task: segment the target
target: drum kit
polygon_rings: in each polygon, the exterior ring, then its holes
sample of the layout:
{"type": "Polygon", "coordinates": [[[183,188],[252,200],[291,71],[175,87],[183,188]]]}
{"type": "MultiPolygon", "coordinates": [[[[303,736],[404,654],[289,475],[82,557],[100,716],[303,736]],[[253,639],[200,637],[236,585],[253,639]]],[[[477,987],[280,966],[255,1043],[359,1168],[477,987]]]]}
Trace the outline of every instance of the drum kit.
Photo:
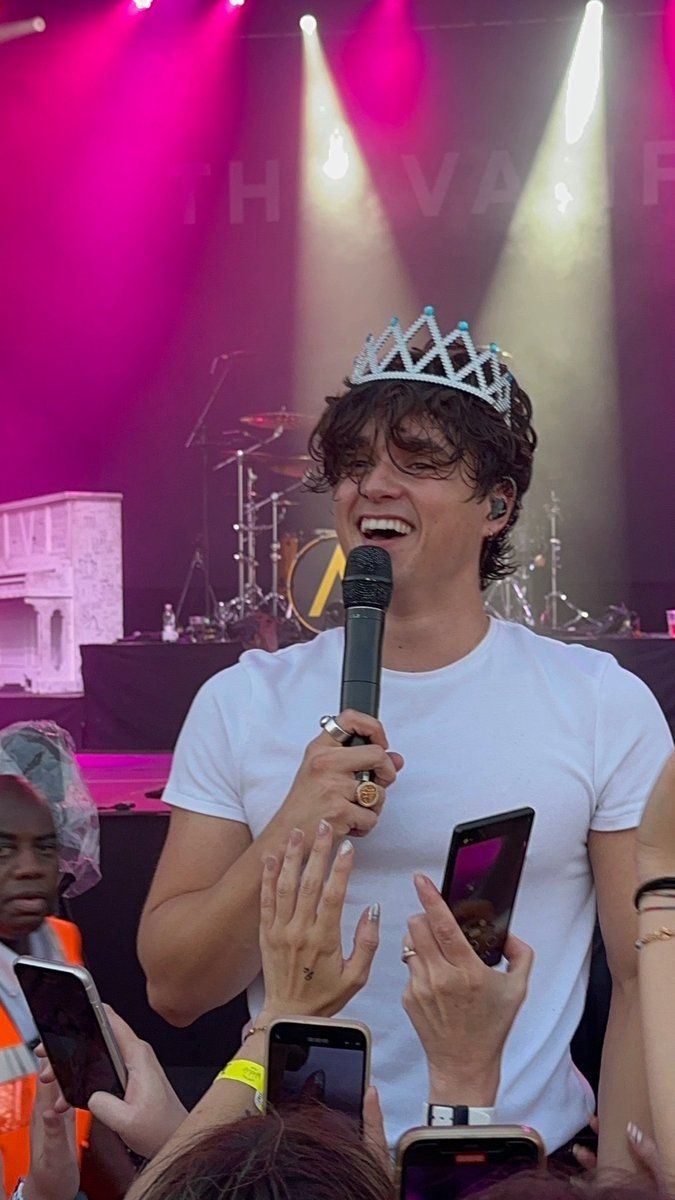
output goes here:
{"type": "MultiPolygon", "coordinates": [[[[299,503],[295,495],[305,482],[313,460],[307,453],[275,453],[276,443],[287,433],[309,432],[314,419],[307,414],[282,408],[243,416],[240,429],[224,431],[211,446],[226,451],[226,457],[208,469],[209,474],[233,467],[236,479],[236,519],[232,526],[236,534],[237,593],[227,601],[218,600],[208,577],[208,565],[202,549],[207,535],[200,536],[176,610],[176,618],[180,619],[195,571],[199,570],[205,577],[205,614],[189,617],[188,632],[194,641],[239,640],[247,624],[266,615],[282,632],[285,643],[301,640],[327,626],[325,622],[312,624],[294,602],[292,581],[297,569],[314,547],[329,541],[334,549],[338,544],[333,530],[316,530],[307,541],[299,532],[281,529],[290,510],[299,503]],[[277,476],[286,483],[261,497],[258,492],[260,472],[277,476]],[[262,577],[263,553],[270,565],[266,577],[262,577]],[[268,539],[267,547],[261,555],[261,542],[268,539]]],[[[337,563],[338,569],[331,591],[335,590],[342,573],[342,563],[337,563]]],[[[307,606],[311,610],[312,600],[308,597],[307,606]]],[[[305,590],[310,584],[304,579],[305,590]]]]}
{"type": "MultiPolygon", "coordinates": [[[[267,648],[305,639],[329,627],[343,624],[341,581],[346,560],[333,529],[315,529],[309,536],[282,527],[291,509],[298,504],[297,494],[311,473],[312,459],[307,453],[276,453],[275,444],[287,433],[309,433],[313,419],[310,415],[283,408],[242,416],[239,429],[224,431],[215,445],[227,456],[208,469],[209,473],[234,468],[236,479],[236,520],[232,526],[236,534],[237,592],[231,599],[219,602],[211,585],[204,546],[208,544],[206,530],[198,542],[176,610],[179,621],[195,570],[203,573],[206,613],[189,619],[188,633],[194,641],[251,640],[251,630],[259,630],[261,619],[272,630],[271,640],[262,639],[267,648]],[[260,471],[277,476],[287,484],[260,498],[257,489],[260,471]],[[269,537],[265,554],[269,567],[263,586],[261,544],[269,537]]],[[[490,616],[555,631],[576,629],[590,620],[588,613],[571,602],[558,586],[561,552],[559,531],[560,503],[554,491],[545,507],[549,536],[536,539],[529,534],[527,517],[514,533],[517,568],[513,574],[490,585],[485,594],[485,607],[490,616]],[[549,575],[543,610],[536,617],[530,590],[534,575],[548,567],[549,575]]]]}

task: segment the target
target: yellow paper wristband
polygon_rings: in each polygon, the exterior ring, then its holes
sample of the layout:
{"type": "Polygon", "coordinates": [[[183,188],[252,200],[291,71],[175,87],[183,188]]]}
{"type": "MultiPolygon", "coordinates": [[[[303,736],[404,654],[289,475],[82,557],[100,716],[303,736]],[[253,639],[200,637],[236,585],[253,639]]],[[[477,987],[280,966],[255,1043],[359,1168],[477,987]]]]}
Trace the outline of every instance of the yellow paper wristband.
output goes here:
{"type": "Polygon", "coordinates": [[[227,1064],[220,1072],[216,1078],[220,1080],[230,1079],[247,1085],[254,1089],[255,1093],[254,1102],[259,1111],[263,1111],[263,1101],[265,1082],[265,1068],[260,1064],[250,1060],[234,1059],[227,1064]]]}

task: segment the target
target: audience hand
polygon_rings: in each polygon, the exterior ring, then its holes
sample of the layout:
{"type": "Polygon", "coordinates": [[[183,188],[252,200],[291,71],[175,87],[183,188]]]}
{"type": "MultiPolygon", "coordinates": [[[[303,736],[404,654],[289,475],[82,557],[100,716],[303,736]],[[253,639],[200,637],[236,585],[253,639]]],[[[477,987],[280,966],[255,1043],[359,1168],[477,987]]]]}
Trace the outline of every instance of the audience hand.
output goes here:
{"type": "Polygon", "coordinates": [[[428,1062],[430,1081],[430,1102],[476,1105],[493,1105],[498,1087],[502,1051],[513,1022],[525,998],[533,957],[532,948],[511,934],[504,949],[509,971],[503,972],[486,966],[472,949],[434,884],[425,875],[415,877],[416,891],[425,911],[409,920],[407,944],[417,952],[406,960],[411,975],[403,997],[403,1005],[422,1043],[428,1062]]]}
{"type": "MultiPolygon", "coordinates": [[[[662,1175],[661,1164],[656,1144],[652,1138],[645,1134],[635,1124],[629,1123],[626,1133],[628,1144],[635,1158],[652,1178],[657,1187],[664,1197],[669,1193],[665,1180],[662,1175]]],[[[574,1145],[571,1150],[577,1162],[590,1177],[594,1177],[597,1169],[597,1156],[590,1148],[579,1145],[574,1145]]],[[[589,1124],[596,1134],[600,1133],[597,1114],[590,1118],[589,1124]]]]}
{"type": "Polygon", "coordinates": [[[672,876],[675,872],[675,753],[666,763],[651,793],[638,830],[636,843],[638,875],[641,883],[663,876],[672,876]]]}
{"type": "Polygon", "coordinates": [[[342,948],[341,921],[347,887],[354,861],[353,847],[349,841],[342,841],[326,879],[331,852],[333,831],[327,822],[321,821],[303,871],[304,836],[300,830],[292,831],[281,866],[272,855],[265,860],[261,890],[261,919],[260,940],[265,990],[263,1011],[256,1020],[256,1025],[284,1015],[331,1016],[340,1010],[366,983],[379,941],[379,907],[374,905],[363,913],[357,925],[352,954],[344,960],[342,948]]]}
{"type": "Polygon", "coordinates": [[[80,1177],[77,1156],[75,1128],[75,1114],[63,1098],[49,1066],[45,1063],[38,1076],[35,1101],[31,1118],[30,1133],[31,1152],[30,1169],[23,1186],[24,1200],[73,1200],[79,1191],[80,1177]]]}
{"type": "Polygon", "coordinates": [[[118,1134],[129,1148],[145,1158],[151,1158],[172,1135],[185,1118],[186,1111],[173,1090],[151,1046],[137,1037],[132,1030],[110,1007],[106,1006],[108,1017],[128,1072],[128,1081],[124,1099],[102,1092],[96,1092],[90,1097],[89,1108],[93,1115],[111,1130],[118,1134]]]}
{"type": "Polygon", "coordinates": [[[364,836],[375,828],[384,803],[385,789],[395,781],[404,761],[399,754],[388,752],[388,745],[383,726],[374,717],[348,710],[337,716],[338,723],[345,729],[368,738],[370,743],[362,746],[339,746],[325,730],[309,743],[289,793],[269,828],[280,826],[287,832],[290,824],[303,829],[309,845],[316,832],[321,817],[331,824],[334,836],[338,840],[346,836],[364,836]],[[373,771],[380,790],[379,802],[372,808],[360,807],[353,802],[356,788],[355,771],[373,771]]]}
{"type": "Polygon", "coordinates": [[[377,1090],[372,1084],[366,1090],[363,1107],[363,1134],[364,1140],[373,1155],[378,1161],[387,1176],[392,1177],[392,1163],[389,1152],[379,1097],[377,1090]]]}

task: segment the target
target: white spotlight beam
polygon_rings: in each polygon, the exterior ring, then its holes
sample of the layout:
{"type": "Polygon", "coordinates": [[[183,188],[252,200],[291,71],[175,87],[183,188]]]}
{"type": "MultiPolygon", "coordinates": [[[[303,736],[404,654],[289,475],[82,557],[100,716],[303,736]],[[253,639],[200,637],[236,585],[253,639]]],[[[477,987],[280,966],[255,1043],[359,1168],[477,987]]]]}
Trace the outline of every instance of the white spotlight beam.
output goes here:
{"type": "Polygon", "coordinates": [[[601,611],[611,597],[600,594],[598,581],[612,578],[618,590],[626,584],[623,546],[624,516],[612,260],[611,213],[600,31],[601,6],[590,5],[509,228],[498,264],[482,305],[479,327],[481,336],[494,338],[514,354],[514,373],[534,397],[535,425],[542,439],[534,478],[560,480],[566,530],[574,537],[576,555],[586,577],[584,607],[601,611]],[[582,117],[570,128],[569,98],[588,64],[585,82],[593,81],[593,104],[589,87],[582,117]]]}
{"type": "Polygon", "coordinates": [[[46,26],[46,22],[42,17],[38,16],[31,19],[5,23],[0,26],[0,43],[31,35],[32,34],[45,32],[46,26]]]}
{"type": "Polygon", "coordinates": [[[296,319],[295,402],[306,412],[318,412],[322,397],[339,385],[370,329],[383,327],[393,313],[414,314],[420,308],[366,163],[351,128],[324,55],[319,34],[315,31],[302,37],[304,72],[300,166],[300,205],[298,235],[299,260],[296,291],[296,319]]]}
{"type": "Polygon", "coordinates": [[[573,54],[568,74],[565,104],[565,136],[568,145],[576,145],[584,135],[597,101],[602,75],[603,16],[604,6],[601,0],[589,0],[573,54]]]}

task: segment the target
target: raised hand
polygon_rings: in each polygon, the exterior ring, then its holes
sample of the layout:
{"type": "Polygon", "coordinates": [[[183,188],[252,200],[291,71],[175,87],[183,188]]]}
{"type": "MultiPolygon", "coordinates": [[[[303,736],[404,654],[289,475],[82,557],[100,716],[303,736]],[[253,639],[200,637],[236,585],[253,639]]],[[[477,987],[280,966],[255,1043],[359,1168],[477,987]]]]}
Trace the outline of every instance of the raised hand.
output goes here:
{"type": "Polygon", "coordinates": [[[126,1145],[144,1158],[151,1158],[172,1135],[185,1118],[186,1111],[173,1090],[151,1046],[137,1037],[131,1028],[110,1007],[106,1007],[108,1017],[128,1072],[127,1086],[123,1100],[107,1092],[96,1092],[90,1097],[89,1109],[96,1118],[120,1136],[126,1145]]]}
{"type": "Polygon", "coordinates": [[[347,887],[354,860],[353,845],[347,840],[342,841],[328,871],[334,833],[329,823],[321,819],[306,864],[303,869],[305,838],[301,829],[292,830],[281,864],[273,855],[266,858],[262,877],[260,942],[265,989],[263,1010],[255,1023],[286,1015],[331,1016],[340,1010],[366,983],[379,941],[379,906],[374,904],[362,914],[356,929],[352,953],[347,959],[343,959],[341,921],[347,887]]]}
{"type": "Polygon", "coordinates": [[[403,996],[403,1006],[419,1037],[428,1060],[431,1088],[430,1100],[437,1102],[484,1105],[493,1103],[498,1087],[503,1047],[514,1020],[525,998],[533,957],[532,948],[511,934],[504,947],[509,971],[503,972],[486,966],[472,949],[435,885],[425,875],[417,875],[414,883],[425,913],[410,917],[406,942],[408,949],[405,958],[409,971],[409,980],[403,996]]]}

